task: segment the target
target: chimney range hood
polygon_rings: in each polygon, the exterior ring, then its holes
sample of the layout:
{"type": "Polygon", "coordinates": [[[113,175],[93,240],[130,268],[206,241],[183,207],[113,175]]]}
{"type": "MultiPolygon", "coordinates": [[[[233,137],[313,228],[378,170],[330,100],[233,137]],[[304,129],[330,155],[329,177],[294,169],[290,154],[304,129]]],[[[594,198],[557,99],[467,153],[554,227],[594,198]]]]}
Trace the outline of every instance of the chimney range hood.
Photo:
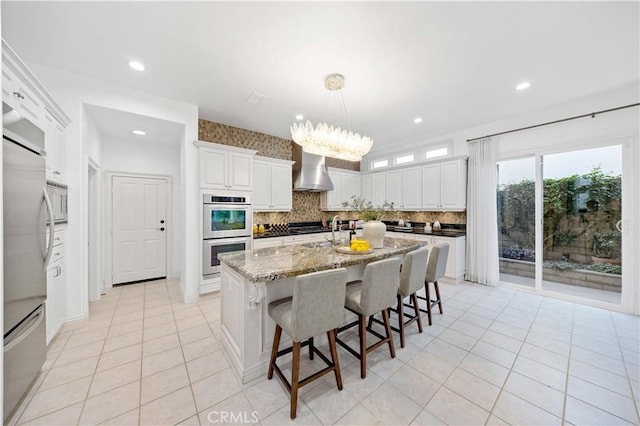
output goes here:
{"type": "Polygon", "coordinates": [[[293,143],[293,159],[295,163],[293,166],[293,191],[303,191],[320,192],[333,190],[334,186],[329,176],[325,163],[325,157],[304,152],[300,145],[293,143]]]}

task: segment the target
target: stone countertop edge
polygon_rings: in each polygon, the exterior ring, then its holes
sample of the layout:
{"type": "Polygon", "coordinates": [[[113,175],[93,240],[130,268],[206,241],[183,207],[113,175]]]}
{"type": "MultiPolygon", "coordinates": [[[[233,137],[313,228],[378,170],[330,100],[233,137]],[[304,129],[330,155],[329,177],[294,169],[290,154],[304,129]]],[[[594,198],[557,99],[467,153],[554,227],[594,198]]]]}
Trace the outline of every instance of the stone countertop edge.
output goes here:
{"type": "Polygon", "coordinates": [[[332,247],[322,248],[305,247],[305,243],[288,246],[268,248],[238,252],[225,253],[218,255],[219,261],[252,283],[276,281],[312,272],[364,264],[407,253],[426,245],[426,242],[386,237],[383,248],[374,250],[372,254],[342,254],[335,251],[332,247]]]}
{"type": "MultiPolygon", "coordinates": [[[[422,235],[442,237],[449,238],[455,238],[466,237],[466,232],[462,231],[459,231],[455,234],[445,231],[418,232],[412,231],[412,232],[389,229],[386,231],[401,234],[405,234],[422,235]]],[[[302,234],[293,232],[289,233],[284,232],[282,233],[274,233],[266,232],[262,234],[253,234],[253,240],[292,236],[311,235],[321,233],[330,233],[331,231],[327,229],[323,229],[316,232],[307,232],[302,234]]],[[[363,228],[358,228],[359,231],[363,228]]]]}

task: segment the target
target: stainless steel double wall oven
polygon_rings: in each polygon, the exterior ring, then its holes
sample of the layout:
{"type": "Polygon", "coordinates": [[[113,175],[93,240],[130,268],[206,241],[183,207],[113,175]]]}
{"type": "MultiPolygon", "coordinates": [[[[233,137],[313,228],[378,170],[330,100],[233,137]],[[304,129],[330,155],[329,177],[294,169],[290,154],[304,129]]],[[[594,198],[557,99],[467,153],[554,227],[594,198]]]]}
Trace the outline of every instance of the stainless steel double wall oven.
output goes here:
{"type": "Polygon", "coordinates": [[[220,263],[217,257],[220,253],[235,251],[247,250],[251,248],[252,222],[252,216],[251,195],[203,194],[203,277],[212,277],[220,273],[220,263]]]}

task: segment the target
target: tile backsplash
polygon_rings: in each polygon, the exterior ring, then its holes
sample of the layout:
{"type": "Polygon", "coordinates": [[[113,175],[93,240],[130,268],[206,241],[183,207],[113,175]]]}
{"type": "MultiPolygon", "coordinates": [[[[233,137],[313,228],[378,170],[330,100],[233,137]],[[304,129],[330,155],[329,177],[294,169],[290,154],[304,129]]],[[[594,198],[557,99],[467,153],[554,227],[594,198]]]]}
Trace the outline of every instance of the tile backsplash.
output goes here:
{"type": "MultiPolygon", "coordinates": [[[[258,151],[258,155],[273,158],[292,160],[292,141],[287,139],[200,119],[199,120],[199,140],[209,142],[250,149],[258,151]]],[[[326,212],[320,211],[320,193],[293,191],[293,207],[291,212],[270,212],[254,213],[254,223],[282,223],[320,221],[324,219],[329,219],[338,213],[342,219],[358,219],[358,214],[351,212],[344,212],[338,211],[326,212]]],[[[424,222],[434,222],[436,219],[443,223],[466,223],[466,212],[397,212],[396,219],[424,222]]],[[[327,157],[325,161],[328,167],[332,167],[360,171],[360,163],[348,161],[327,157]]]]}

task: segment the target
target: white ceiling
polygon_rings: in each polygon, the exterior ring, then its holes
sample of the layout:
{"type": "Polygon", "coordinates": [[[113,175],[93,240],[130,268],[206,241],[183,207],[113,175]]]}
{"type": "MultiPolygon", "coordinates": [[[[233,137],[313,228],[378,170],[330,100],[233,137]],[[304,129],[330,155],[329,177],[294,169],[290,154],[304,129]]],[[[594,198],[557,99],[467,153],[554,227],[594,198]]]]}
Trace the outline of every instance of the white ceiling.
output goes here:
{"type": "Polygon", "coordinates": [[[184,124],[122,111],[95,105],[91,105],[85,104],[85,110],[92,120],[98,132],[105,137],[132,142],[144,141],[166,145],[178,145],[182,142],[184,134],[184,124]],[[146,133],[144,136],[134,135],[132,130],[140,130],[146,133]]]}
{"type": "MultiPolygon", "coordinates": [[[[384,3],[360,2],[338,3],[287,2],[282,3],[162,2],[2,2],[2,35],[23,59],[198,105],[201,118],[288,138],[290,125],[298,112],[317,123],[326,91],[323,85],[324,76],[337,71],[346,77],[344,93],[351,129],[374,138],[374,150],[426,138],[536,110],[629,83],[639,78],[639,2],[432,2],[384,3]],[[148,69],[142,73],[133,71],[126,65],[131,58],[142,61],[148,69]],[[254,90],[266,96],[258,106],[244,101],[254,90]],[[517,93],[514,86],[523,79],[531,80],[531,89],[517,93]],[[416,115],[425,118],[419,126],[412,122],[416,115]]],[[[324,121],[345,126],[335,98],[325,112],[324,121]]]]}

